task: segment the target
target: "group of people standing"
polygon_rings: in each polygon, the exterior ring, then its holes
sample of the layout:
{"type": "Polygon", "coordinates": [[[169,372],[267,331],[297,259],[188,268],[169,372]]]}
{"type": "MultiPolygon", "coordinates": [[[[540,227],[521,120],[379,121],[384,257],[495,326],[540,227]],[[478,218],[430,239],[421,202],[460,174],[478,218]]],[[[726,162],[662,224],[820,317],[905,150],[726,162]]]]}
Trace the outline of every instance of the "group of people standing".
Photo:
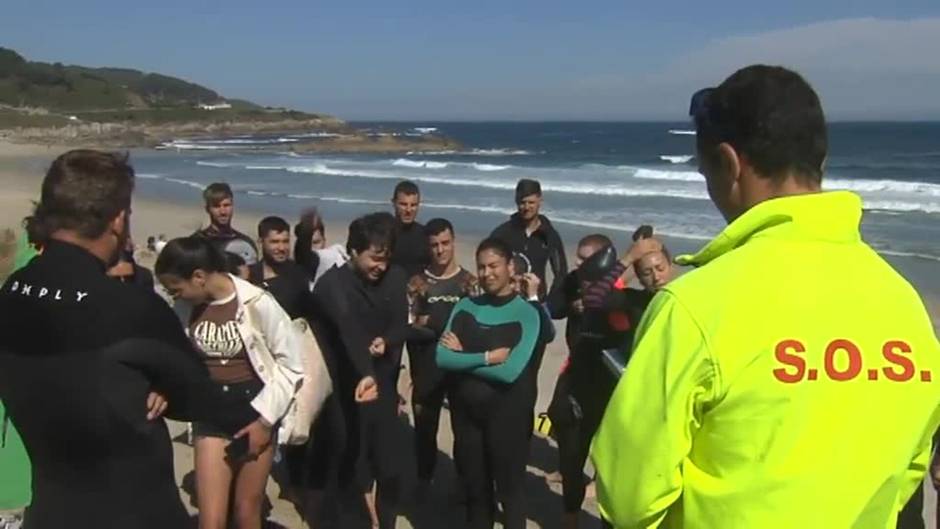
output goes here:
{"type": "Polygon", "coordinates": [[[234,194],[226,184],[211,184],[204,193],[210,227],[161,245],[154,272],[177,310],[149,291],[120,279],[136,272],[127,251],[134,173],[126,158],[96,151],[70,151],[52,162],[27,229],[40,254],[6,280],[0,298],[0,394],[32,457],[33,500],[24,522],[26,528],[93,527],[175,528],[189,523],[174,481],[172,453],[163,416],[193,424],[199,528],[259,528],[265,488],[280,444],[310,438],[281,449],[290,497],[313,528],[331,525],[343,490],[355,492],[372,527],[393,528],[400,510],[407,438],[402,431],[399,379],[405,350],[409,358],[419,494],[434,482],[440,409],[449,405],[462,518],[474,529],[526,527],[525,480],[543,352],[555,335],[553,319],[565,319],[569,357],[559,375],[548,412],[558,444],[566,529],[577,527],[586,486],[584,463],[592,453],[603,523],[618,527],[894,527],[922,481],[940,418],[940,392],[932,378],[940,369],[940,348],[915,290],[860,240],[861,199],[851,193],[820,191],[828,140],[819,97],[798,74],[779,67],[753,66],[692,97],[699,165],[714,203],[730,225],[698,254],[676,259],[699,268],[672,282],[672,258],[647,225],[639,228],[622,254],[604,234],[589,235],[578,242],[574,269],[569,271],[561,237],[541,212],[542,192],[537,180],[519,180],[516,190],[517,213],[476,247],[474,274],[458,265],[456,228],[444,218],[417,223],[421,194],[414,182],[399,182],[391,196],[395,213],[366,214],[350,223],[345,246],[328,247],[322,218],[306,212],[296,227],[291,260],[290,224],[271,216],[258,223],[258,244],[232,227],[234,194]],[[333,388],[312,425],[298,408],[297,393],[310,378],[311,343],[298,320],[310,327],[333,388]],[[605,361],[611,351],[621,354],[627,370],[619,382],[605,361]]]}
{"type": "MultiPolygon", "coordinates": [[[[327,246],[325,224],[315,211],[305,212],[293,231],[286,220],[272,216],[260,220],[256,240],[233,228],[234,195],[227,183],[213,183],[203,191],[209,226],[186,237],[160,241],[153,275],[135,262],[129,236],[133,169],[124,157],[81,149],[63,154],[49,168],[35,213],[27,221],[27,231],[39,254],[10,277],[0,298],[4,313],[15,314],[0,327],[3,398],[32,456],[35,495],[25,526],[50,527],[82,515],[100,526],[177,527],[188,518],[172,491],[172,463],[161,415],[191,423],[199,527],[220,529],[232,521],[242,528],[260,527],[266,485],[276,460],[282,459],[287,493],[311,526],[327,526],[338,519],[338,498],[352,489],[361,498],[372,527],[393,528],[402,501],[403,450],[409,450],[401,416],[402,402],[410,400],[414,418],[413,442],[419,495],[432,487],[438,455],[437,436],[443,406],[450,408],[461,503],[471,527],[492,527],[500,510],[505,528],[525,527],[525,471],[534,420],[538,373],[546,344],[555,338],[553,319],[571,316],[568,334],[572,339],[578,315],[601,308],[583,304],[580,295],[590,282],[569,271],[560,236],[540,212],[542,197],[538,181],[520,180],[515,197],[519,211],[476,248],[476,275],[457,263],[457,230],[443,217],[417,223],[421,194],[414,182],[399,182],[391,198],[395,213],[372,213],[351,222],[345,246],[327,246]],[[305,376],[304,343],[293,321],[302,319],[310,326],[329,373],[332,390],[302,445],[283,444],[296,434],[293,400],[305,376]],[[411,394],[400,396],[399,381],[405,350],[409,356],[411,394]],[[79,422],[50,411],[64,395],[79,422]],[[100,495],[95,502],[68,492],[76,487],[100,495]],[[148,495],[122,483],[134,473],[136,486],[154,489],[148,495]],[[152,289],[154,276],[171,304],[163,303],[152,289]],[[55,457],[68,438],[70,458],[55,457]],[[92,364],[110,377],[88,372],[92,364]],[[87,474],[78,470],[90,465],[99,469],[87,474]],[[59,388],[55,396],[37,387],[59,388]],[[116,369],[130,380],[114,380],[116,369]]],[[[612,251],[610,241],[597,234],[581,247],[612,251]]],[[[575,456],[583,467],[588,447],[581,441],[575,456]]],[[[633,265],[634,251],[619,273],[633,265]]],[[[576,361],[565,372],[578,372],[576,361]]]]}

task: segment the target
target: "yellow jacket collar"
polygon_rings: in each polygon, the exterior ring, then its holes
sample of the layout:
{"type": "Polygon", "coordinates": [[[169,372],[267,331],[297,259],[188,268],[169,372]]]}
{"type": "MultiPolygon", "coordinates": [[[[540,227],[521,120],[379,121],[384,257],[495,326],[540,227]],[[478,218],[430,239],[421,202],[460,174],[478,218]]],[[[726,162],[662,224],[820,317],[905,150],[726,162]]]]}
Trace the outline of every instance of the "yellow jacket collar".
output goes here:
{"type": "Polygon", "coordinates": [[[835,242],[856,242],[860,240],[859,226],[862,213],[862,200],[857,194],[844,191],[834,191],[788,196],[764,201],[750,209],[731,223],[714,239],[694,255],[681,255],[676,258],[677,264],[700,266],[742,245],[755,236],[772,236],[780,238],[799,238],[803,240],[823,240],[835,242]]]}

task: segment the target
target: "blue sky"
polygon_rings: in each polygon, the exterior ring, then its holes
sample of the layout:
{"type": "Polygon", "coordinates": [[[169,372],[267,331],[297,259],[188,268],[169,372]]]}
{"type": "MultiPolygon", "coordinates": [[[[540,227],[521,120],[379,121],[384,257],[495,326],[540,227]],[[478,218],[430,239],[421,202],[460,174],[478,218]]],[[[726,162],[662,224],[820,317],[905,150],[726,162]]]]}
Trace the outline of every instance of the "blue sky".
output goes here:
{"type": "Polygon", "coordinates": [[[934,59],[940,47],[940,1],[822,1],[755,2],[751,0],[628,2],[475,1],[471,2],[363,1],[203,2],[165,0],[131,8],[126,1],[59,2],[6,0],[0,19],[0,45],[14,48],[31,59],[97,66],[125,66],[174,75],[207,85],[228,96],[334,114],[347,119],[611,119],[684,119],[688,95],[699,87],[719,82],[736,68],[757,61],[789,65],[803,72],[821,93],[829,115],[836,119],[940,119],[940,62],[934,59]]]}

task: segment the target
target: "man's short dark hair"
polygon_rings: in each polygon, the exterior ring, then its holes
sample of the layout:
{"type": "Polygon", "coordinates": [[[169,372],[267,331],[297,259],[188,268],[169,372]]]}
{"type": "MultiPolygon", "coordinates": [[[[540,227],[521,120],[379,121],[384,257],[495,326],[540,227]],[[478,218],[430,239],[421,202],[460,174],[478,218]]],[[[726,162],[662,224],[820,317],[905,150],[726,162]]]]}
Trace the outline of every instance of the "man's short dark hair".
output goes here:
{"type": "Polygon", "coordinates": [[[396,185],[394,189],[392,199],[395,200],[397,199],[399,195],[416,195],[420,196],[420,192],[419,188],[415,182],[408,180],[403,180],[396,185]]]}
{"type": "Polygon", "coordinates": [[[446,219],[440,218],[433,218],[425,226],[425,233],[427,237],[437,236],[445,231],[450,231],[451,235],[455,235],[455,231],[451,222],[446,219]]]}
{"type": "Polygon", "coordinates": [[[40,201],[35,206],[34,214],[27,218],[25,222],[30,241],[39,244],[45,243],[54,232],[60,230],[76,231],[83,238],[94,239],[102,235],[119,214],[130,209],[135,176],[126,154],[118,154],[92,150],[72,150],[61,155],[53,161],[46,174],[42,184],[40,201]]]}
{"type": "Polygon", "coordinates": [[[534,195],[541,197],[542,193],[541,185],[537,180],[529,179],[520,179],[517,184],[515,191],[515,199],[517,203],[521,202],[526,197],[534,195]]]}
{"type": "Polygon", "coordinates": [[[351,253],[354,251],[363,252],[371,248],[380,251],[391,252],[395,242],[395,219],[391,214],[384,212],[378,212],[365,215],[356,219],[350,224],[347,242],[347,251],[351,253]]]}
{"type": "Polygon", "coordinates": [[[275,216],[269,216],[264,218],[259,222],[258,229],[258,235],[259,239],[263,239],[271,232],[279,233],[284,232],[290,233],[290,225],[283,218],[275,216]]]}
{"type": "Polygon", "coordinates": [[[216,205],[226,199],[233,199],[233,193],[229,184],[217,182],[207,186],[203,192],[203,196],[205,204],[207,207],[216,205]]]}
{"type": "Polygon", "coordinates": [[[694,113],[699,151],[709,155],[719,143],[728,143],[751,164],[762,177],[773,179],[781,179],[792,173],[810,182],[819,183],[822,178],[823,164],[827,154],[828,144],[826,121],[819,97],[806,80],[797,73],[782,67],[759,65],[753,65],[737,71],[705,97],[702,110],[694,113]]]}
{"type": "Polygon", "coordinates": [[[503,258],[508,262],[512,260],[513,256],[513,251],[509,244],[498,238],[491,237],[483,240],[478,246],[475,254],[477,258],[485,251],[492,251],[503,258]]]}
{"type": "Polygon", "coordinates": [[[609,246],[613,246],[613,243],[608,236],[601,234],[590,234],[581,239],[578,244],[578,248],[590,246],[600,249],[609,246]]]}

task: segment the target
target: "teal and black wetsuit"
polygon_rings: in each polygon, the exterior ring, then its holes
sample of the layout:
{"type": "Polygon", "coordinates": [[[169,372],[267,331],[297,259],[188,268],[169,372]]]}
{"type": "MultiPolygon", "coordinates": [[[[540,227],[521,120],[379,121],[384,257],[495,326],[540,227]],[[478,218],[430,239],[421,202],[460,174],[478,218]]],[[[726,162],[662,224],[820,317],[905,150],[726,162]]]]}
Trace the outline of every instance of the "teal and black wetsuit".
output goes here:
{"type": "Polygon", "coordinates": [[[454,372],[452,399],[452,425],[455,437],[455,456],[467,489],[468,519],[472,528],[493,528],[494,484],[505,515],[504,527],[510,529],[525,528],[525,471],[533,422],[533,414],[537,391],[537,372],[545,346],[554,337],[554,328],[548,314],[539,306],[514,295],[502,298],[491,296],[463,299],[454,308],[447,326],[460,340],[464,351],[455,351],[439,346],[436,357],[438,365],[443,369],[454,372]],[[486,366],[485,352],[506,346],[512,350],[504,364],[486,366]]]}

